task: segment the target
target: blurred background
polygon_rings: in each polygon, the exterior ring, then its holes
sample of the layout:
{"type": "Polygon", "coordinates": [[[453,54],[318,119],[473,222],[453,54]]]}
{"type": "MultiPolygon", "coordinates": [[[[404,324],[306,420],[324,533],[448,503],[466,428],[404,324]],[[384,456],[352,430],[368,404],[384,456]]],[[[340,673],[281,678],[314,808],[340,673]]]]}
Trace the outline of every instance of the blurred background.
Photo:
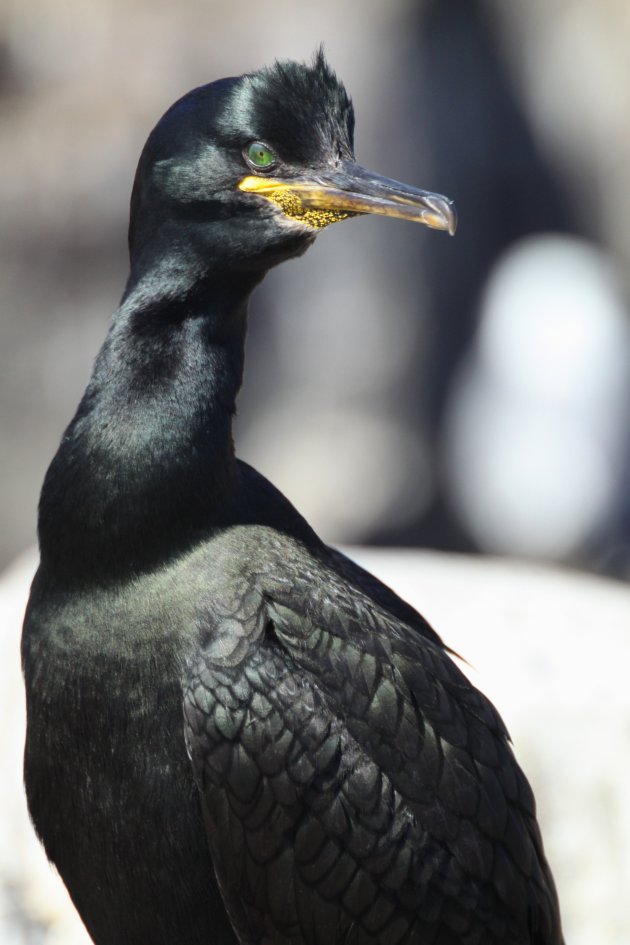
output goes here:
{"type": "MultiPolygon", "coordinates": [[[[45,470],[78,401],[127,277],[126,235],[128,202],[136,162],[148,132],[171,102],[196,84],[254,69],[276,58],[310,58],[320,41],[356,103],[356,158],[371,169],[454,198],[461,222],[455,239],[405,223],[369,218],[331,227],[304,258],[272,272],[252,300],[246,375],[236,433],[238,453],[270,477],[329,541],[497,554],[557,563],[623,580],[630,575],[630,6],[625,0],[370,0],[265,0],[0,0],[0,569],[35,541],[37,497],[45,470]]],[[[624,896],[630,876],[627,771],[630,702],[625,677],[628,655],[628,588],[584,577],[548,586],[548,573],[462,566],[419,556],[406,592],[456,645],[458,627],[471,631],[460,647],[469,657],[487,636],[497,695],[535,785],[566,912],[568,943],[627,945],[630,930],[624,896]],[[449,606],[460,608],[450,631],[449,606]]],[[[23,717],[16,639],[33,557],[5,575],[0,621],[0,751],[11,777],[0,785],[1,945],[68,945],[86,941],[80,927],[69,932],[56,898],[45,898],[47,869],[26,820],[19,778],[23,717]]]]}
{"type": "Polygon", "coordinates": [[[47,465],[78,400],[125,283],[128,197],[139,152],[151,127],[171,102],[195,84],[258,67],[278,57],[309,58],[320,41],[353,97],[357,114],[357,159],[376,170],[454,198],[461,222],[455,239],[408,224],[376,219],[356,220],[325,232],[307,258],[273,271],[255,297],[237,435],[237,450],[279,486],[328,540],[491,552],[554,560],[627,578],[630,567],[630,338],[628,268],[630,261],[630,6],[620,0],[406,0],[300,3],[269,0],[261,7],[242,0],[151,0],[0,0],[0,502],[0,566],[34,541],[37,494],[47,465]]]}

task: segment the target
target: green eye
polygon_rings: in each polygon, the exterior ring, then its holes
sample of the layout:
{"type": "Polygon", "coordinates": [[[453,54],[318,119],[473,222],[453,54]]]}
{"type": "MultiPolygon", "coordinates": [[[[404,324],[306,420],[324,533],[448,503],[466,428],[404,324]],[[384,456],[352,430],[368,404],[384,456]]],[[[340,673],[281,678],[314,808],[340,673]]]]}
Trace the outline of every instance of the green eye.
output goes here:
{"type": "Polygon", "coordinates": [[[245,148],[245,156],[248,162],[254,167],[258,169],[269,169],[275,165],[277,159],[275,153],[266,145],[259,141],[254,141],[245,148]]]}

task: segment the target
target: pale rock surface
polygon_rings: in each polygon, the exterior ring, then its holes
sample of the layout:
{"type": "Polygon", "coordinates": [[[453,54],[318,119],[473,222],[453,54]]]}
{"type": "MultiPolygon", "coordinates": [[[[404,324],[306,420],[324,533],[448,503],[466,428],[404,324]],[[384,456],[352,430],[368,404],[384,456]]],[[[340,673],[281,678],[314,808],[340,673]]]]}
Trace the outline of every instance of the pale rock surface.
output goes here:
{"type": "MultiPolygon", "coordinates": [[[[350,554],[397,590],[431,621],[445,641],[468,661],[461,667],[499,708],[514,739],[515,750],[535,789],[547,851],[559,886],[567,945],[626,945],[630,940],[630,912],[626,902],[630,881],[630,688],[627,677],[630,659],[630,587],[582,574],[505,561],[410,551],[350,549],[350,554]]],[[[24,734],[24,698],[19,666],[19,634],[28,588],[37,561],[33,553],[20,557],[0,580],[0,757],[4,775],[0,782],[0,944],[14,945],[86,945],[90,942],[55,872],[49,867],[28,821],[21,780],[21,757],[24,734]]]]}

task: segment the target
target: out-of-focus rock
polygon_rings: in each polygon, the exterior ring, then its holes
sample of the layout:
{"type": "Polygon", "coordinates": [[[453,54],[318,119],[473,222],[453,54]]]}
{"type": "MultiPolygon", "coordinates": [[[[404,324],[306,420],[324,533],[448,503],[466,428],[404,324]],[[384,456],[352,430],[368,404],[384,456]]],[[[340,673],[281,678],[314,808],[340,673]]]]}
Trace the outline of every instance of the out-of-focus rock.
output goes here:
{"type": "MultiPolygon", "coordinates": [[[[534,787],[547,850],[561,896],[567,943],[577,945],[628,945],[630,933],[626,896],[630,883],[630,806],[626,797],[630,776],[630,690],[627,679],[630,651],[630,589],[626,586],[581,574],[510,562],[406,551],[351,549],[351,555],[393,587],[427,617],[450,646],[468,660],[461,668],[497,704],[513,737],[517,754],[534,787]]],[[[28,820],[21,780],[21,757],[24,732],[24,699],[19,667],[19,633],[35,558],[32,553],[19,559],[0,580],[0,762],[4,775],[0,787],[0,938],[3,945],[84,945],[89,941],[56,874],[48,865],[28,820]]]]}
{"type": "Polygon", "coordinates": [[[37,561],[35,553],[31,551],[21,556],[0,578],[0,769],[3,773],[0,779],[0,942],[5,945],[89,945],[90,940],[74,908],[58,875],[49,864],[36,837],[28,817],[22,781],[22,758],[25,730],[25,699],[20,667],[20,633],[28,592],[37,561]]]}

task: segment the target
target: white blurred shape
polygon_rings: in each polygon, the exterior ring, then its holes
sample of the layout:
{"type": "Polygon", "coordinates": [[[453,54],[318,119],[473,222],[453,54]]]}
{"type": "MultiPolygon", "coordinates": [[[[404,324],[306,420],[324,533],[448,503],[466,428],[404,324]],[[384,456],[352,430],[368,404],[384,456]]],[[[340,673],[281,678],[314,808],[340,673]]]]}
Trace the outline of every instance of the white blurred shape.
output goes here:
{"type": "Polygon", "coordinates": [[[505,254],[492,272],[482,303],[480,326],[476,343],[453,389],[447,425],[447,460],[452,497],[473,537],[487,550],[559,559],[567,557],[598,531],[614,513],[621,489],[623,453],[630,425],[630,328],[613,271],[605,256],[592,245],[573,238],[547,235],[524,240],[505,254]]]}

